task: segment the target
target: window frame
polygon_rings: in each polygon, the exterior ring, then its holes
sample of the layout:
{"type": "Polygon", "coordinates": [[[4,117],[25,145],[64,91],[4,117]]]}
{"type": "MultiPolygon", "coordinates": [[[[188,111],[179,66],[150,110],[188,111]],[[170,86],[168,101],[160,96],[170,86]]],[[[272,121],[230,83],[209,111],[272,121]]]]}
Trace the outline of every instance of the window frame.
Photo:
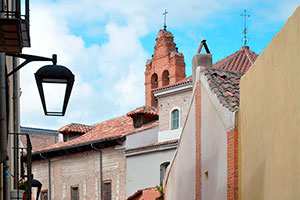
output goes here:
{"type": "Polygon", "coordinates": [[[180,111],[181,111],[179,107],[177,106],[173,107],[170,111],[170,119],[169,126],[170,130],[176,130],[180,128],[180,114],[181,116],[180,111]],[[178,110],[178,126],[177,128],[173,128],[173,115],[174,111],[175,111],[178,110]]]}
{"type": "Polygon", "coordinates": [[[113,189],[112,185],[112,181],[110,179],[108,180],[104,180],[102,183],[102,188],[103,186],[102,191],[103,189],[102,193],[103,191],[102,196],[103,200],[105,200],[105,194],[104,185],[106,184],[110,184],[110,199],[112,199],[112,195],[113,193],[112,189],[113,189]]]}
{"type": "Polygon", "coordinates": [[[72,185],[70,189],[70,196],[71,198],[69,199],[73,200],[73,189],[76,188],[77,188],[78,192],[77,196],[78,194],[78,200],[80,199],[80,195],[79,186],[78,184],[76,185],[72,185]]]}
{"type": "Polygon", "coordinates": [[[40,198],[38,199],[43,200],[45,200],[43,198],[43,194],[45,194],[46,192],[47,196],[47,200],[49,199],[49,196],[48,189],[43,189],[45,190],[42,190],[40,194],[40,198]]]}

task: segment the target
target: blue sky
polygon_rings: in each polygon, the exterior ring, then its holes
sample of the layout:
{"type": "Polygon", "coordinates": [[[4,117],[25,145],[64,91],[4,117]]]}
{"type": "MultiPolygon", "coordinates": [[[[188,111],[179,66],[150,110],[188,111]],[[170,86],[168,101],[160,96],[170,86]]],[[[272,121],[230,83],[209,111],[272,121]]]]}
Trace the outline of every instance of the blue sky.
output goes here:
{"type": "MultiPolygon", "coordinates": [[[[163,26],[163,12],[167,8],[167,30],[172,32],[179,51],[183,53],[185,57],[187,75],[191,75],[191,60],[200,45],[201,40],[206,39],[215,62],[233,53],[242,47],[242,39],[243,21],[240,15],[245,8],[251,16],[248,20],[248,35],[250,49],[260,54],[263,50],[292,14],[299,4],[300,0],[275,1],[217,0],[200,0],[196,1],[188,0],[184,1],[170,0],[161,1],[157,0],[114,0],[110,1],[94,0],[40,0],[31,2],[31,35],[32,47],[24,49],[24,53],[50,57],[55,52],[58,56],[58,63],[69,67],[76,76],[76,80],[67,111],[66,117],[48,117],[43,115],[42,108],[33,75],[39,67],[47,63],[34,63],[21,70],[21,125],[34,127],[55,129],[72,122],[87,124],[91,124],[122,115],[135,108],[144,105],[144,72],[146,60],[150,58],[153,53],[156,35],[163,26]]],[[[58,104],[54,94],[50,100],[58,104]]]]}

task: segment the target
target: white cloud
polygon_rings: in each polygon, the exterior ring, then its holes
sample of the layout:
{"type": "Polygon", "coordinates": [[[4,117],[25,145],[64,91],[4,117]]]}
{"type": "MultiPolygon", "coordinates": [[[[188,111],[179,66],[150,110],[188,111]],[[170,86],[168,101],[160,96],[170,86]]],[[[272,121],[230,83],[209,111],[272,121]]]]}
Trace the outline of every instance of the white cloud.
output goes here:
{"type": "MultiPolygon", "coordinates": [[[[24,126],[42,126],[48,128],[57,128],[71,122],[77,122],[90,124],[95,123],[113,116],[123,114],[128,111],[128,108],[142,105],[144,98],[143,76],[145,61],[148,56],[138,39],[148,33],[142,18],[131,17],[125,25],[119,25],[115,23],[109,23],[104,27],[108,41],[101,45],[95,44],[87,46],[80,36],[76,36],[71,33],[68,27],[68,21],[56,16],[56,11],[41,5],[31,7],[31,29],[32,47],[24,51],[24,53],[50,57],[52,53],[58,53],[58,63],[68,67],[75,75],[75,84],[71,96],[66,116],[63,118],[44,117],[40,100],[34,80],[33,74],[39,67],[48,64],[40,62],[31,64],[22,70],[21,84],[23,93],[21,99],[21,124],[24,126]]],[[[56,102],[55,97],[51,97],[49,101],[56,102]]]]}
{"type": "MultiPolygon", "coordinates": [[[[53,118],[43,116],[42,108],[33,75],[38,68],[48,63],[34,63],[22,69],[21,86],[23,93],[21,99],[22,112],[21,117],[21,125],[26,126],[41,126],[47,128],[57,128],[71,122],[77,122],[89,124],[95,123],[127,112],[131,109],[144,104],[144,72],[146,59],[150,57],[150,53],[146,52],[141,42],[141,38],[154,31],[156,33],[163,23],[162,12],[167,8],[169,12],[167,22],[169,27],[192,27],[202,25],[205,29],[210,23],[209,16],[222,15],[229,10],[244,8],[260,1],[216,0],[187,1],[171,0],[162,1],[156,0],[130,0],[126,1],[122,0],[109,1],[99,0],[61,0],[53,2],[52,0],[32,1],[31,8],[31,36],[32,48],[24,49],[25,53],[49,57],[55,52],[58,56],[58,63],[69,67],[75,75],[75,83],[65,118],[53,118]],[[86,40],[87,36],[93,38],[92,42],[86,40]]],[[[187,32],[186,37],[197,39],[201,33],[187,32]]],[[[294,5],[296,1],[289,1],[285,10],[290,10],[294,5]]]]}

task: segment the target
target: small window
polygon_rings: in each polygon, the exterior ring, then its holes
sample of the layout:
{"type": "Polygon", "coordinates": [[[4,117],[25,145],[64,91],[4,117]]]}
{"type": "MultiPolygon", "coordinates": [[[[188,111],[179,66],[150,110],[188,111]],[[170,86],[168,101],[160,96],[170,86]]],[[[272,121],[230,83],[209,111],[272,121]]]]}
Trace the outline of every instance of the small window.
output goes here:
{"type": "Polygon", "coordinates": [[[111,191],[112,187],[111,186],[111,182],[109,181],[107,181],[103,183],[103,199],[106,200],[110,200],[112,199],[112,195],[111,191]]]}
{"type": "Polygon", "coordinates": [[[178,129],[179,127],[179,111],[180,110],[176,109],[172,111],[171,116],[171,120],[172,118],[171,122],[172,124],[171,129],[178,129]]]}
{"type": "Polygon", "coordinates": [[[40,199],[43,200],[48,200],[48,190],[43,190],[41,191],[41,195],[40,199]]]}
{"type": "Polygon", "coordinates": [[[165,176],[166,170],[168,166],[170,163],[171,162],[164,162],[166,163],[162,163],[160,166],[160,183],[164,183],[163,182],[165,176]]]}
{"type": "Polygon", "coordinates": [[[151,88],[154,89],[158,87],[158,77],[156,73],[154,73],[151,77],[151,88]]]}
{"type": "Polygon", "coordinates": [[[169,72],[166,70],[165,70],[162,75],[163,85],[164,86],[170,85],[169,84],[169,72]]]}
{"type": "Polygon", "coordinates": [[[72,186],[71,189],[71,200],[79,200],[79,191],[78,186],[72,186]]]}

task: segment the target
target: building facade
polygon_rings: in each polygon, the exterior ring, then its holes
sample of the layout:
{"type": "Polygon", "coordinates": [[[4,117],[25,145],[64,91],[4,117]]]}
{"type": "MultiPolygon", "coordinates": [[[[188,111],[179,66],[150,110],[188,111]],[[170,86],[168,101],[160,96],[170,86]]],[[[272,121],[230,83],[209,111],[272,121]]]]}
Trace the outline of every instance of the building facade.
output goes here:
{"type": "Polygon", "coordinates": [[[245,46],[240,50],[213,64],[212,63],[212,56],[209,54],[196,54],[193,58],[193,89],[187,115],[184,122],[177,150],[168,170],[164,181],[166,199],[238,199],[238,145],[237,114],[239,103],[239,83],[242,76],[250,67],[254,62],[258,55],[248,49],[250,48],[245,46]]]}
{"type": "Polygon", "coordinates": [[[266,47],[261,54],[251,69],[242,77],[240,87],[241,94],[240,99],[239,130],[240,135],[239,140],[239,169],[240,173],[239,184],[240,198],[244,200],[253,199],[262,199],[266,200],[273,199],[286,199],[288,200],[300,198],[299,185],[299,148],[300,94],[298,87],[300,72],[300,51],[299,47],[300,43],[300,7],[298,7],[294,13],[266,47]]]}

